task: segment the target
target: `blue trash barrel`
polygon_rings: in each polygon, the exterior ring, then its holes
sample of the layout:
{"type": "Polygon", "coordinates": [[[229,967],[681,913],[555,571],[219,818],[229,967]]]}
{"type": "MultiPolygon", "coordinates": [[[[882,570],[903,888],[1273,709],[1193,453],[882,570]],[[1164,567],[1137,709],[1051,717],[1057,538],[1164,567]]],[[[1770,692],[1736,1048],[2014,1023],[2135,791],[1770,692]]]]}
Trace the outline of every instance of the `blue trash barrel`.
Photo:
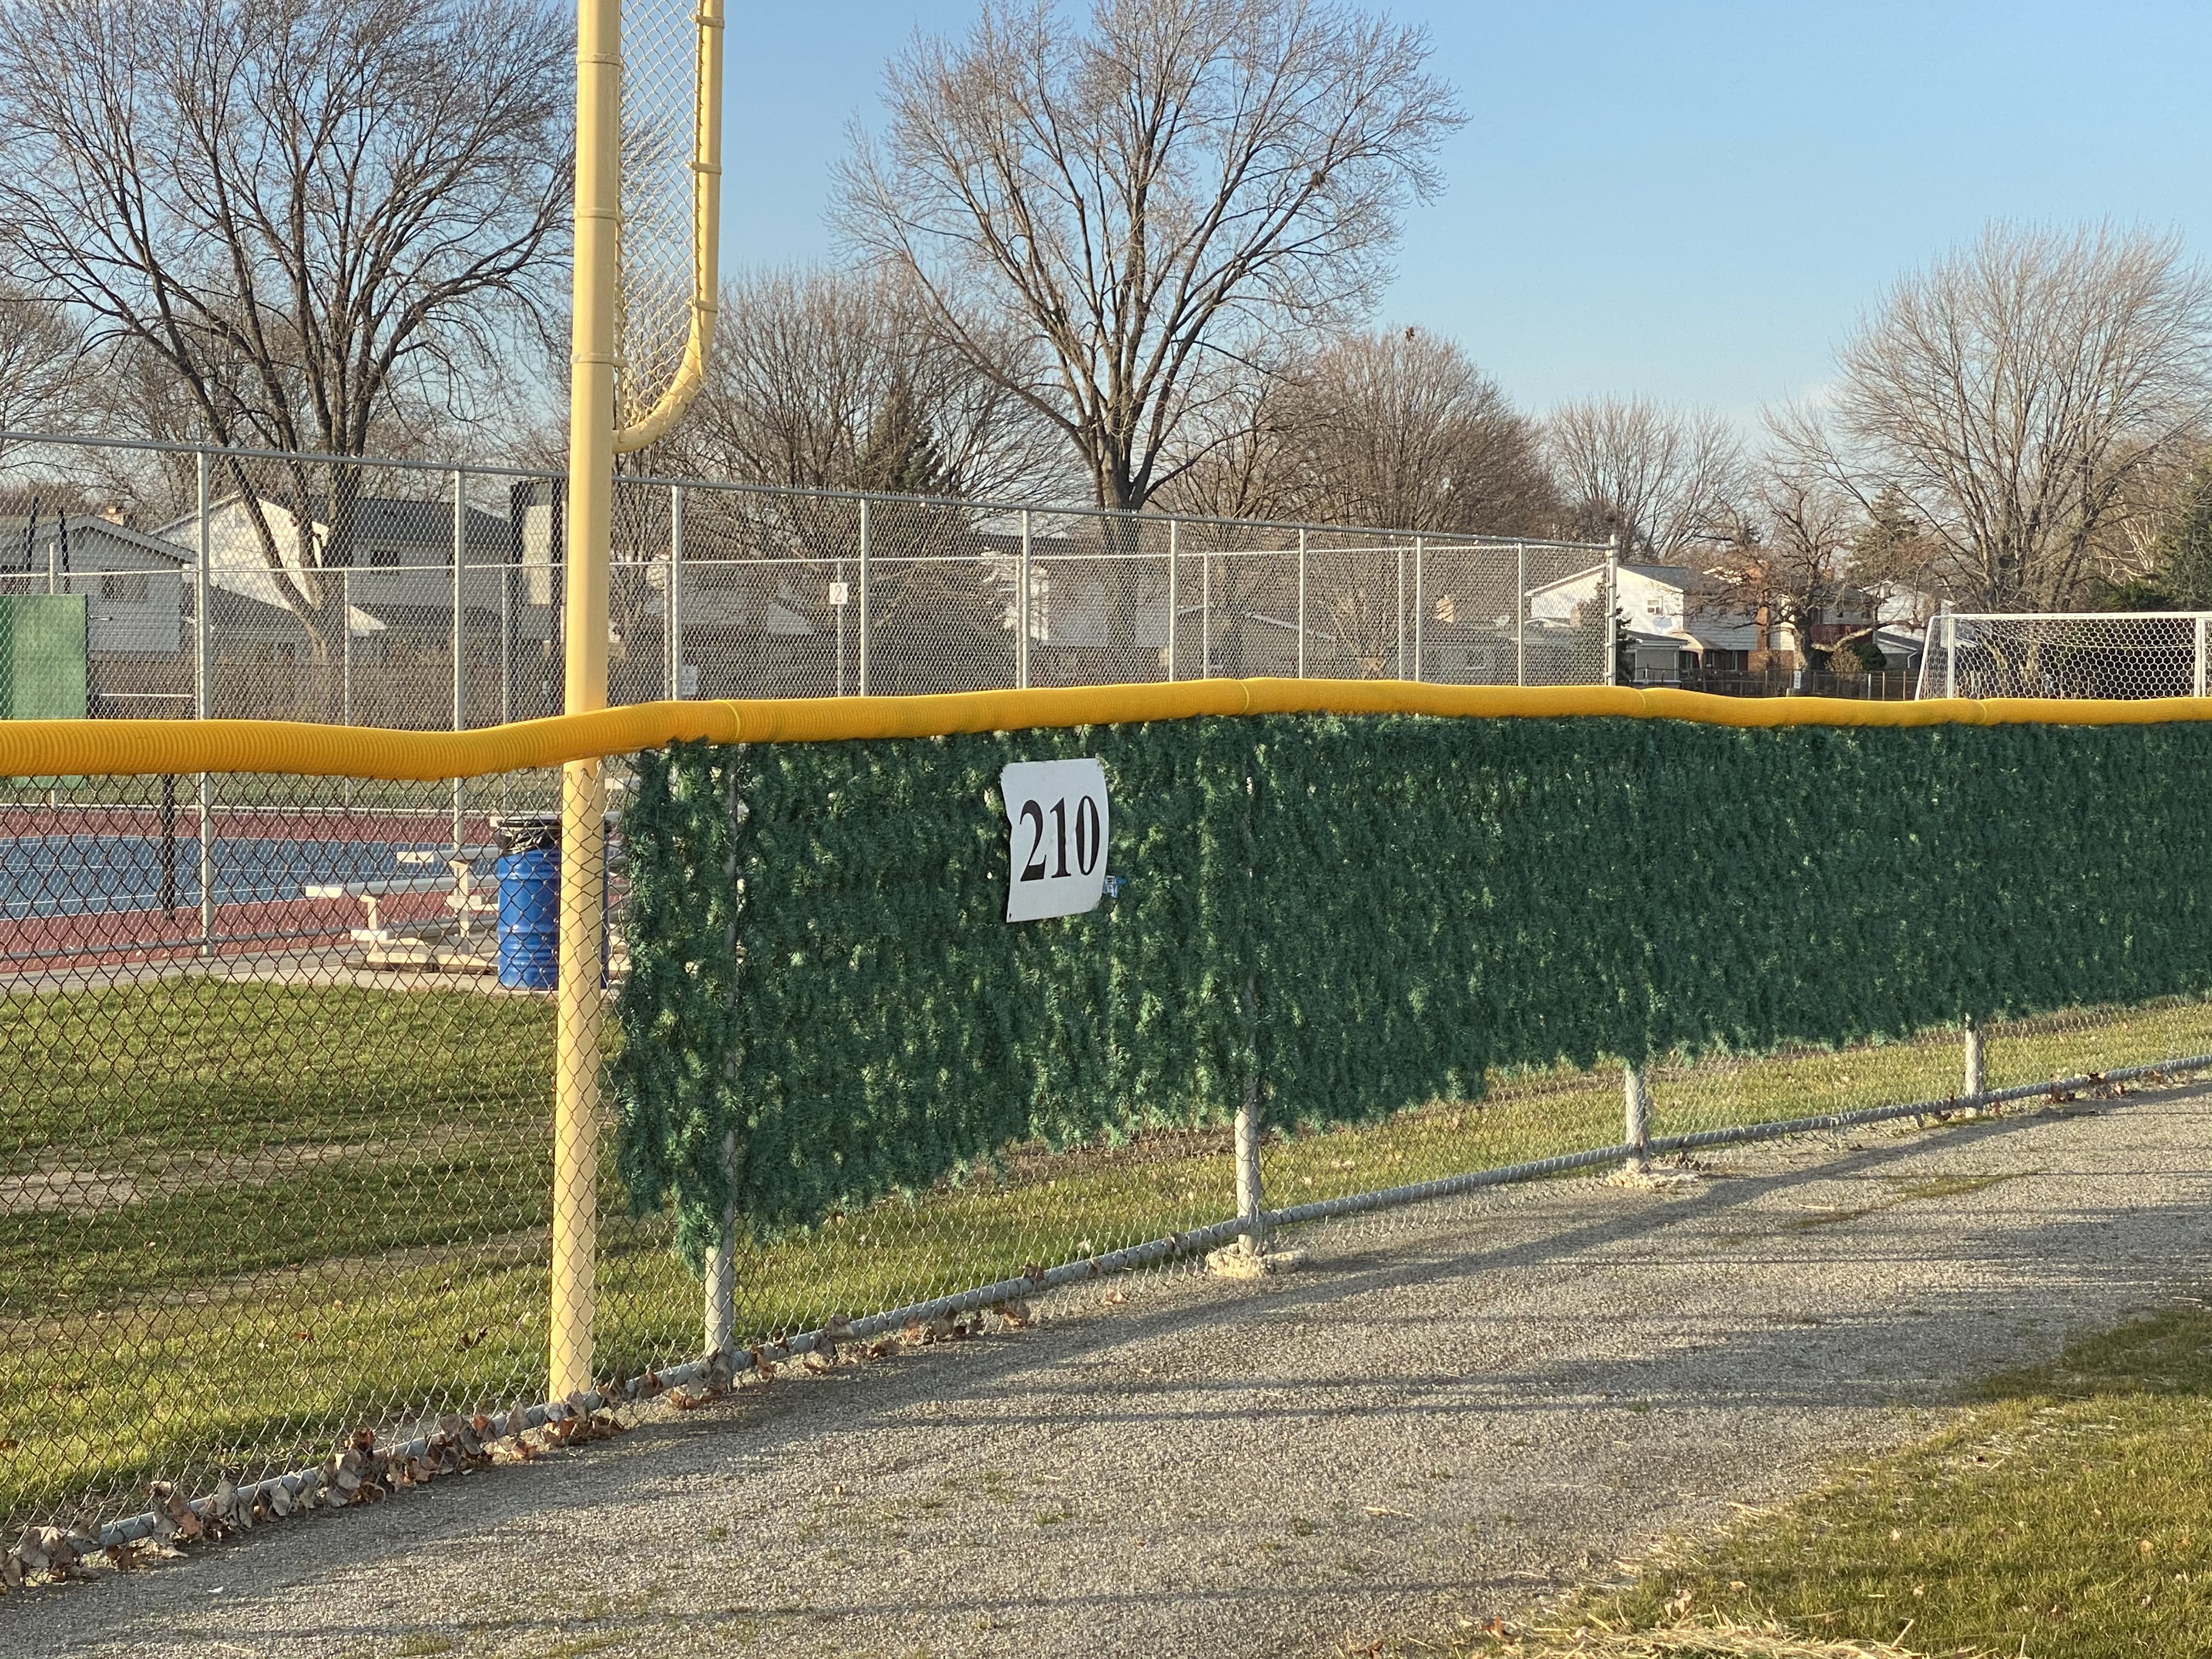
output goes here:
{"type": "Polygon", "coordinates": [[[555,988],[557,981],[559,914],[559,854],[554,849],[533,848],[501,855],[495,866],[499,885],[497,977],[501,987],[538,990],[555,988]]]}
{"type": "Polygon", "coordinates": [[[560,861],[557,820],[548,814],[495,820],[502,851],[495,866],[499,890],[497,921],[497,980],[502,988],[547,991],[557,987],[560,913],[560,861]]]}

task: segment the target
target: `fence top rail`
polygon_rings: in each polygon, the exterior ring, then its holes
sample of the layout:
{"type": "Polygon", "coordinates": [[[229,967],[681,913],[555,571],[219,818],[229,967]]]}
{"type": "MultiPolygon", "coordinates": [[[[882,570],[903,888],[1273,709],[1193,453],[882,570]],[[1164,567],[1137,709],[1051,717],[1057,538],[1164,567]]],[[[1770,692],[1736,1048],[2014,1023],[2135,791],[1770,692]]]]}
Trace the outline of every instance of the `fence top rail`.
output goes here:
{"type": "MultiPolygon", "coordinates": [[[[1064,503],[1024,502],[781,485],[745,481],[624,475],[617,479],[618,486],[682,487],[685,489],[834,501],[884,503],[961,511],[983,517],[1009,517],[1026,512],[1036,517],[1078,517],[1153,525],[1273,530],[1330,537],[1386,537],[1410,553],[1417,539],[1431,552],[1468,547],[1568,550],[1604,555],[1608,544],[1465,532],[1426,532],[1365,525],[1230,518],[1190,514],[1121,509],[1064,503]]],[[[1132,550],[1130,553],[1164,556],[1165,550],[1132,550]]],[[[1220,550],[1192,549],[1192,556],[1220,550]]],[[[1312,551],[1341,550],[1323,547],[1312,551]]]]}
{"type": "Polygon", "coordinates": [[[164,441],[82,436],[0,429],[0,447],[100,448],[171,454],[206,455],[212,460],[245,460],[301,463],[452,474],[458,471],[475,476],[495,476],[557,482],[562,474],[539,470],[457,460],[426,461],[384,457],[335,455],[313,452],[289,452],[164,441]]]}
{"type": "MultiPolygon", "coordinates": [[[[1410,548],[1417,539],[1436,552],[1468,547],[1606,551],[1607,544],[1456,532],[1421,532],[1380,526],[1223,518],[1195,514],[1138,512],[1070,504],[1011,501],[771,484],[745,481],[623,474],[614,479],[617,487],[692,489],[798,499],[922,507],[988,517],[1012,517],[1024,513],[1158,524],[1300,532],[1328,537],[1382,536],[1410,548]]],[[[281,451],[155,440],[112,438],[0,429],[0,448],[97,448],[159,453],[206,455],[211,459],[308,464],[527,479],[557,483],[566,477],[563,471],[452,459],[424,460],[281,451]]]]}
{"type": "Polygon", "coordinates": [[[1901,702],[1815,697],[1747,699],[1668,689],[1590,685],[1540,688],[1443,685],[1401,680],[1208,679],[1173,683],[900,696],[651,702],[462,732],[424,732],[255,720],[63,720],[0,721],[0,778],[243,773],[432,781],[541,769],[700,739],[725,744],[828,742],[1253,714],[1413,714],[1474,718],[1603,717],[1680,720],[1732,727],[1984,726],[2033,723],[2095,726],[2212,720],[2212,696],[2134,700],[1940,699],[1901,702]]]}
{"type": "Polygon", "coordinates": [[[1950,620],[1956,623],[2096,623],[2133,621],[2161,621],[2185,623],[2212,619],[2212,611],[2132,611],[1980,613],[1948,612],[1950,620]]]}

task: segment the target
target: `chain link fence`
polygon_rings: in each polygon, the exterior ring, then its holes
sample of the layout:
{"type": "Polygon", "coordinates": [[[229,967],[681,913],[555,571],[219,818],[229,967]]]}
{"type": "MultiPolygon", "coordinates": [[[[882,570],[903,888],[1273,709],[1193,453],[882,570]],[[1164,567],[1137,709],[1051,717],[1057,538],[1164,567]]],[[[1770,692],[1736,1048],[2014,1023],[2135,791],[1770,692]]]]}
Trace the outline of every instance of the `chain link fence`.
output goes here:
{"type": "MultiPolygon", "coordinates": [[[[623,477],[614,490],[610,630],[610,701],[902,694],[1269,675],[1542,685],[1606,682],[1613,662],[1607,553],[1603,546],[1040,508],[623,477]],[[1589,602],[1534,614],[1530,598],[1581,577],[1589,602]]],[[[8,515],[0,516],[0,599],[27,598],[1,630],[27,667],[6,678],[29,712],[142,717],[256,717],[423,729],[474,727],[559,712],[562,684],[563,483],[556,473],[15,437],[6,438],[8,515]]]]}
{"type": "Polygon", "coordinates": [[[1936,617],[1916,693],[1922,697],[2047,697],[2135,699],[2207,695],[2209,612],[1980,614],[1945,612],[1936,617]]]}
{"type": "MultiPolygon", "coordinates": [[[[564,901],[546,842],[560,781],[542,772],[452,782],[240,775],[15,780],[0,790],[0,1480],[8,1528],[74,1527],[109,1545],[178,1530],[175,1500],[254,1490],[263,1513],[367,1500],[473,1460],[527,1454],[516,1435],[545,1423],[551,1249],[552,936],[564,901]]],[[[1058,1152],[1017,1147],[995,1169],[738,1253],[726,1285],[738,1368],[873,1334],[892,1346],[966,1330],[953,1317],[1122,1267],[1188,1267],[1239,1231],[1237,1160],[1225,1127],[1058,1152]]],[[[1599,1171],[1625,1155],[1621,1073],[1498,1077],[1480,1102],[1439,1102],[1373,1126],[1261,1142],[1260,1170],[1278,1224],[1407,1201],[1425,1184],[1532,1177],[1566,1165],[1599,1171]]],[[[1913,1042],[1654,1066],[1643,1079],[1650,1139],[1954,1099],[1966,1092],[1960,1034],[1936,1030],[1913,1042]]],[[[699,1362],[714,1297],[672,1255],[667,1223],[631,1215],[606,1146],[580,1207],[596,1220],[596,1310],[589,1338],[602,1405],[713,1373],[699,1362]]],[[[1988,1089],[2184,1060],[2212,1053],[2212,1002],[2188,1000],[1992,1026],[1978,1042],[1988,1089]]],[[[602,954],[610,988],[623,976],[624,861],[618,836],[600,878],[612,918],[602,954]]]]}
{"type": "MultiPolygon", "coordinates": [[[[1121,1267],[1188,1268],[1243,1226],[1235,1140],[1226,1127],[1057,1152],[1017,1147],[994,1169],[739,1253],[714,1292],[676,1261],[665,1220],[631,1215],[607,1144],[581,1194],[550,1191],[555,1073],[607,1059],[611,1022],[579,1054],[557,1052],[550,953],[565,892],[544,843],[561,780],[514,773],[417,782],[247,774],[16,779],[0,785],[0,1500],[9,1533],[51,1525],[116,1546],[199,1525],[361,1501],[488,1457],[528,1455],[518,1436],[576,1419],[546,1395],[556,1214],[580,1211],[595,1238],[589,1344],[602,1405],[873,1334],[878,1349],[952,1334],[967,1314],[1121,1267]],[[736,1333],[719,1371],[701,1360],[706,1329],[736,1333]]],[[[613,699],[902,693],[1273,673],[1546,684],[1603,678],[1612,658],[1608,616],[1531,617],[1531,592],[1603,566],[1602,550],[623,479],[615,498],[613,699]]],[[[561,689],[561,480],[539,473],[54,445],[15,452],[17,516],[0,526],[0,678],[10,714],[247,715],[424,729],[484,726],[556,712],[561,689]]],[[[1629,1088],[1619,1071],[1494,1078],[1480,1102],[1437,1102],[1370,1127],[1261,1141],[1257,1172],[1277,1226],[1393,1206],[1478,1182],[1605,1167],[1677,1139],[1856,1113],[1949,1109],[1972,1090],[1960,1033],[1935,1029],[1911,1042],[1654,1066],[1629,1088]]],[[[1973,1040],[1984,1088],[2066,1096],[2130,1070],[2212,1063],[2212,1002],[2185,1000],[1994,1026],[1973,1040]]],[[[604,870],[605,983],[623,981],[625,874],[618,836],[604,870]]],[[[27,1531],[0,1577],[57,1557],[27,1531]]]]}

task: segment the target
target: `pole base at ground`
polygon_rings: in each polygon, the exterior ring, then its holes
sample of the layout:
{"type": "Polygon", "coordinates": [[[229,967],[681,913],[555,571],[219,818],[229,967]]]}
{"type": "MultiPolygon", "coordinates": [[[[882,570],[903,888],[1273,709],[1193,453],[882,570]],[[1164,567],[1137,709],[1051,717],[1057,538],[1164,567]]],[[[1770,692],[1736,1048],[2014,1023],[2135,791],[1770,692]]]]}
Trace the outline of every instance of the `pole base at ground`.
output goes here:
{"type": "Polygon", "coordinates": [[[1258,1279],[1297,1268],[1307,1262],[1307,1251],[1293,1249],[1253,1252],[1243,1239],[1209,1253],[1205,1259],[1207,1273],[1220,1278],[1243,1279],[1258,1279]]]}

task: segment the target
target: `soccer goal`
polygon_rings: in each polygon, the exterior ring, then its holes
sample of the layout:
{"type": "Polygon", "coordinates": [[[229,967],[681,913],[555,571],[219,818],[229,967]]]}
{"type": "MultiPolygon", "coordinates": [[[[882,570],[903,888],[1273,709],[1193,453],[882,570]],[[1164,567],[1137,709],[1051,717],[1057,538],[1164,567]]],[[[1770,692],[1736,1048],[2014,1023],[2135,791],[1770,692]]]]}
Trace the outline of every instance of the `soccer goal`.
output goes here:
{"type": "Polygon", "coordinates": [[[2153,612],[1984,614],[1945,612],[1934,618],[1916,692],[1917,697],[2016,697],[2135,699],[2207,695],[2209,612],[2153,612]]]}

